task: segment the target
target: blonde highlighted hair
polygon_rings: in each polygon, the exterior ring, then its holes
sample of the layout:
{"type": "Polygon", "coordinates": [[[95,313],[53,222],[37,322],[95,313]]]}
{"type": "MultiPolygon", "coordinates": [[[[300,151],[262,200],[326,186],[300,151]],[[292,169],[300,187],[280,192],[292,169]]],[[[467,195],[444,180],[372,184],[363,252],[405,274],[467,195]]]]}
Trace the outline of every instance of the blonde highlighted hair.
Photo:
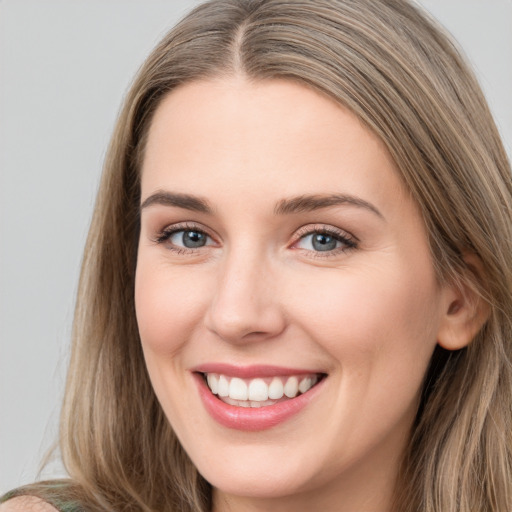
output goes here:
{"type": "Polygon", "coordinates": [[[442,30],[413,4],[405,0],[212,0],[194,9],[157,46],[141,68],[125,100],[108,153],[83,261],[74,326],[72,355],[61,422],[61,451],[66,468],[76,485],[72,492],[93,510],[205,512],[210,508],[211,490],[181,448],[154,395],[144,363],[135,316],[134,283],[139,225],[139,172],[151,118],[164,96],[181,84],[204,78],[241,74],[251,80],[289,79],[318,90],[351,110],[384,141],[413,197],[421,208],[439,280],[451,280],[477,289],[490,308],[489,320],[468,347],[453,353],[437,348],[425,381],[422,400],[396,487],[396,512],[502,512],[512,509],[512,371],[510,359],[512,336],[512,184],[510,165],[481,90],[453,43],[442,30]],[[485,280],[480,279],[462,257],[469,252],[477,256],[484,270],[485,280]]]}

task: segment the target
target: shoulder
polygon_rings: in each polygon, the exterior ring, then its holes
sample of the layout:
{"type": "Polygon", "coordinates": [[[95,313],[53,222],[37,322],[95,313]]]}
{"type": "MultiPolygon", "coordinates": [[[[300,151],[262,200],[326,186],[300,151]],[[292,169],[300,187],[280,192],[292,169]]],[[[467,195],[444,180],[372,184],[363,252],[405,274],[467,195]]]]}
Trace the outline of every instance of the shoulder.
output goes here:
{"type": "Polygon", "coordinates": [[[0,512],[85,512],[87,508],[84,503],[82,489],[71,480],[51,480],[31,484],[15,489],[0,497],[0,512]]]}
{"type": "Polygon", "coordinates": [[[1,504],[0,505],[0,512],[58,512],[58,510],[47,502],[43,501],[41,498],[34,496],[30,496],[21,496],[15,497],[1,504]]]}

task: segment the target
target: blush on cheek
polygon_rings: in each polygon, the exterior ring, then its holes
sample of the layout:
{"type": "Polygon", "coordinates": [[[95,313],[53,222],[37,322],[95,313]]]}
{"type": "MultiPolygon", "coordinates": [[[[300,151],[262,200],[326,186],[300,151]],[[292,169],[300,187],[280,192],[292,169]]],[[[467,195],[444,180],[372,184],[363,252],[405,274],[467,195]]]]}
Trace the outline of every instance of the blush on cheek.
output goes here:
{"type": "Polygon", "coordinates": [[[172,350],[173,340],[169,335],[172,331],[172,319],[173,315],[168,313],[173,310],[174,304],[167,299],[163,301],[161,296],[163,291],[159,289],[158,284],[152,282],[151,276],[137,268],[137,273],[135,291],[135,303],[136,315],[140,338],[144,347],[146,346],[156,353],[164,353],[172,350]]]}
{"type": "Polygon", "coordinates": [[[201,323],[201,319],[204,314],[205,290],[199,286],[195,286],[196,280],[186,273],[173,272],[169,266],[150,261],[142,261],[137,269],[135,288],[135,305],[137,321],[142,344],[147,346],[157,354],[168,355],[176,352],[190,338],[192,333],[201,323]]]}
{"type": "Polygon", "coordinates": [[[431,352],[435,345],[435,316],[437,304],[431,297],[437,297],[433,272],[428,272],[417,281],[417,286],[411,287],[409,279],[380,271],[364,276],[345,273],[342,268],[336,275],[338,283],[331,278],[328,283],[316,282],[308,287],[310,291],[307,296],[301,295],[295,299],[294,316],[314,338],[321,337],[324,348],[344,364],[349,360],[371,361],[381,353],[397,351],[404,352],[405,359],[421,358],[431,352]]]}

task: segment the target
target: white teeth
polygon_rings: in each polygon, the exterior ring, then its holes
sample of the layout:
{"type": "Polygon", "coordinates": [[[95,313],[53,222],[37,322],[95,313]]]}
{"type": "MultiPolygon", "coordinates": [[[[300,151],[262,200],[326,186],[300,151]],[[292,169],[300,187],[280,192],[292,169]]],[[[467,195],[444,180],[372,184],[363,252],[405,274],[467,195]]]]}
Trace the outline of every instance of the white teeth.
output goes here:
{"type": "Polygon", "coordinates": [[[269,389],[267,385],[264,380],[258,378],[251,381],[249,385],[248,392],[248,396],[249,400],[254,401],[264,401],[268,399],[269,395],[269,389]]]}
{"type": "Polygon", "coordinates": [[[218,379],[216,375],[212,374],[208,374],[207,377],[208,386],[209,386],[213,394],[217,394],[218,392],[218,379]]]}
{"type": "Polygon", "coordinates": [[[238,378],[232,378],[229,387],[229,397],[236,400],[244,400],[244,401],[248,399],[248,389],[246,383],[242,379],[238,378]]]}
{"type": "Polygon", "coordinates": [[[318,382],[318,376],[314,375],[282,377],[266,378],[244,379],[211,373],[206,375],[207,384],[213,394],[217,394],[223,401],[231,405],[242,407],[252,407],[254,408],[263,406],[274,405],[277,400],[296,397],[300,393],[305,393],[318,382]]]}
{"type": "Polygon", "coordinates": [[[261,401],[241,401],[232,399],[229,397],[222,397],[222,401],[230,405],[247,408],[258,408],[276,404],[276,401],[268,400],[260,402],[261,401]]]}
{"type": "Polygon", "coordinates": [[[298,390],[302,393],[304,393],[312,387],[312,379],[309,377],[304,377],[300,382],[298,386],[298,390]]]}
{"type": "Polygon", "coordinates": [[[218,385],[218,395],[221,397],[225,397],[229,396],[229,383],[226,377],[222,375],[219,376],[218,385]]]}
{"type": "Polygon", "coordinates": [[[296,396],[298,392],[298,381],[297,377],[289,377],[284,387],[284,393],[288,398],[292,398],[296,396]]]}
{"type": "Polygon", "coordinates": [[[283,384],[280,378],[275,377],[270,384],[268,392],[268,397],[275,400],[280,399],[283,397],[284,391],[283,384]]]}

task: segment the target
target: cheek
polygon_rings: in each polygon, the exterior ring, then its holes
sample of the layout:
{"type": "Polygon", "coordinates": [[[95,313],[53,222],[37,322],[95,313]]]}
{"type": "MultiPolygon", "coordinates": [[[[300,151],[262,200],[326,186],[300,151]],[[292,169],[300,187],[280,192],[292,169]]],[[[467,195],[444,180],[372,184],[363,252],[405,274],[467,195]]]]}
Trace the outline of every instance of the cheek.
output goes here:
{"type": "Polygon", "coordinates": [[[318,276],[307,284],[304,280],[301,287],[310,290],[293,303],[293,318],[309,336],[330,355],[333,366],[331,375],[336,393],[335,403],[330,409],[330,426],[326,431],[334,446],[338,446],[340,438],[354,449],[353,453],[363,453],[380,440],[389,435],[406,436],[414,419],[424,376],[436,343],[436,323],[438,307],[438,295],[435,279],[432,273],[404,272],[388,267],[386,272],[376,268],[366,267],[361,273],[348,270],[336,271],[324,281],[318,276]]]}
{"type": "Polygon", "coordinates": [[[195,336],[194,331],[199,328],[204,312],[206,290],[203,285],[205,281],[186,272],[176,272],[164,261],[141,257],[138,261],[135,284],[135,302],[137,322],[146,365],[153,388],[169,421],[178,432],[186,431],[188,419],[194,416],[194,410],[182,391],[187,385],[187,372],[183,371],[184,352],[188,341],[195,336]]]}
{"type": "Polygon", "coordinates": [[[203,314],[205,299],[205,288],[201,284],[205,282],[197,276],[192,276],[182,272],[174,272],[163,262],[141,259],[138,263],[135,284],[135,304],[137,321],[141,340],[145,352],[153,351],[156,355],[169,356],[178,351],[197,326],[203,314]]]}
{"type": "Polygon", "coordinates": [[[370,368],[378,374],[379,367],[389,372],[391,365],[396,369],[412,370],[416,369],[420,380],[436,343],[436,336],[439,317],[439,294],[433,271],[427,265],[423,272],[410,268],[401,263],[394,265],[365,266],[357,270],[337,269],[329,275],[318,274],[313,280],[301,282],[301,287],[304,293],[294,294],[294,317],[311,338],[316,340],[346,371],[360,374],[365,368],[370,379],[370,368]]]}

